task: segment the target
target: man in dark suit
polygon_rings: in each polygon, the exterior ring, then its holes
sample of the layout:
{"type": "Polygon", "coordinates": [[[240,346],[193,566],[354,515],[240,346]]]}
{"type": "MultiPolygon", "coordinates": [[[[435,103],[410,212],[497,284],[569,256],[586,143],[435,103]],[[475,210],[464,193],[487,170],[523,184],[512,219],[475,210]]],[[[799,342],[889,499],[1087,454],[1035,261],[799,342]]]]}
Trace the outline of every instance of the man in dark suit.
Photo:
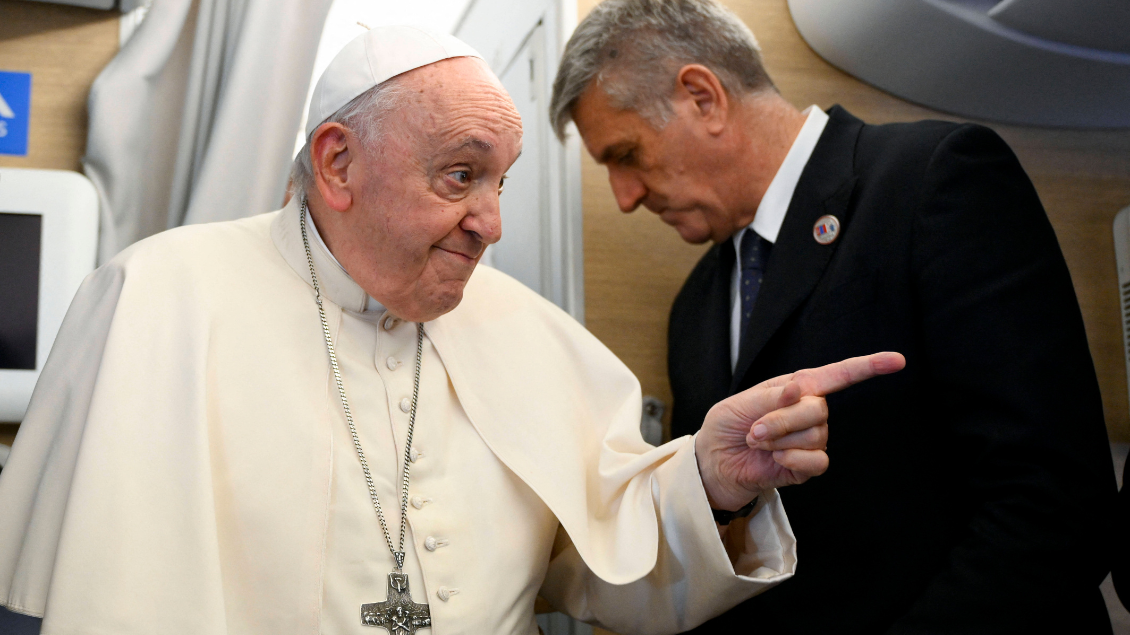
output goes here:
{"type": "Polygon", "coordinates": [[[1114,483],[1099,391],[1070,275],[1035,190],[1008,146],[988,128],[939,122],[870,126],[840,108],[800,112],[781,98],[764,72],[753,36],[736,17],[710,0],[610,0],[596,7],[572,35],[556,79],[551,114],[559,136],[572,118],[590,154],[607,167],[613,191],[625,213],[644,205],[691,242],[715,242],[688,278],[671,311],[668,367],[674,396],[672,435],[693,434],[717,400],[777,375],[883,349],[904,353],[907,369],[828,398],[831,465],[825,475],[781,494],[798,540],[797,577],[694,630],[698,633],[741,633],[755,625],[762,633],[1108,633],[1112,630],[1097,586],[1110,568],[1114,483]]]}

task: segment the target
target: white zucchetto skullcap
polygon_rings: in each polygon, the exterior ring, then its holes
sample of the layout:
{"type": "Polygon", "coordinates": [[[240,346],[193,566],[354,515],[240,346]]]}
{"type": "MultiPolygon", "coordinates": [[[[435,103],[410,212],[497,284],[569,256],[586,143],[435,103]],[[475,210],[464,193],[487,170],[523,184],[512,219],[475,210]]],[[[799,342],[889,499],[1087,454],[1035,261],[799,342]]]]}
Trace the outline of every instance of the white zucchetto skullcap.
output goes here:
{"type": "Polygon", "coordinates": [[[312,96],[305,132],[307,137],[325,120],[362,93],[391,78],[414,69],[446,59],[457,57],[482,57],[477,51],[452,35],[411,26],[378,26],[359,36],[346,45],[330,63],[317,82],[312,96]]]}

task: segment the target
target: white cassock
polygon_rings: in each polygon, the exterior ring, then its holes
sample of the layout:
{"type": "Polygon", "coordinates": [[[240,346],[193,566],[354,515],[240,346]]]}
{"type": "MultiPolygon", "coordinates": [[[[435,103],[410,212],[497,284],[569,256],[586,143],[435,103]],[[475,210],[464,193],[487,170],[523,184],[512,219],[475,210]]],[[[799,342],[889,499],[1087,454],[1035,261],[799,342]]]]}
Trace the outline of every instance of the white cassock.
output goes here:
{"type": "MultiPolygon", "coordinates": [[[[44,617],[44,634],[164,635],[385,633],[360,624],[360,604],[383,601],[393,561],[373,511],[331,374],[299,230],[297,206],[235,222],[182,227],[140,242],[88,277],[71,306],[0,481],[0,603],[17,612],[44,617]]],[[[565,313],[502,273],[479,266],[456,309],[426,325],[409,506],[406,565],[414,600],[431,604],[432,634],[537,634],[532,605],[538,593],[562,611],[621,633],[680,632],[789,577],[795,568],[795,541],[776,492],[764,494],[754,515],[733,525],[726,545],[719,538],[699,479],[691,436],[654,448],[639,437],[640,389],[636,379],[616,357],[565,313]]],[[[364,312],[367,296],[317,243],[312,246],[348,396],[395,542],[399,523],[397,482],[408,417],[401,405],[412,393],[416,327],[382,311],[364,312]]]]}

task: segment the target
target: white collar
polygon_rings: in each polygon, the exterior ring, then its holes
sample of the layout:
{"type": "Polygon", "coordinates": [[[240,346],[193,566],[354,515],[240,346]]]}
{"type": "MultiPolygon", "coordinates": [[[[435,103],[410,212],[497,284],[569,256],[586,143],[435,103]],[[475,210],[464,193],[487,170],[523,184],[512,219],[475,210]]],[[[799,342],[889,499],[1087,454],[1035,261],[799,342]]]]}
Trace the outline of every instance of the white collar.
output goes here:
{"type": "MultiPolygon", "coordinates": [[[[828,115],[816,106],[810,106],[805,112],[807,118],[761,201],[753,222],[735,233],[732,239],[735,251],[740,254],[740,242],[749,228],[771,243],[775,243],[800,177],[829,119],[828,115]]],[[[738,299],[740,279],[740,259],[735,259],[731,277],[731,307],[730,342],[731,370],[735,369],[739,352],[740,320],[740,303],[738,299]]]]}
{"type": "MultiPolygon", "coordinates": [[[[347,276],[349,274],[336,258],[325,243],[318,230],[313,220],[308,208],[306,211],[306,224],[310,229],[317,244],[333,261],[347,276]]],[[[367,300],[365,305],[364,312],[382,311],[386,308],[370,295],[366,295],[367,300]]]]}
{"type": "MultiPolygon", "coordinates": [[[[828,115],[814,104],[803,112],[808,116],[800,131],[761,200],[753,221],[748,227],[771,243],[775,243],[798,182],[829,119],[828,115]]],[[[739,242],[746,229],[745,227],[734,235],[733,239],[735,248],[739,247],[739,242]]]]}

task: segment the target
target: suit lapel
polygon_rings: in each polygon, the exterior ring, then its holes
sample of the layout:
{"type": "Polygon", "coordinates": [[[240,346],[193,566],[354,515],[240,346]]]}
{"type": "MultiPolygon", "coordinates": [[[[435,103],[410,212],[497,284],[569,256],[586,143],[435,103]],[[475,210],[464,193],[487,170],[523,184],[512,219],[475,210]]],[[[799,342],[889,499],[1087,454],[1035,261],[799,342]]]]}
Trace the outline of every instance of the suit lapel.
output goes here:
{"type": "Polygon", "coordinates": [[[730,346],[731,305],[730,298],[731,277],[736,258],[732,245],[728,241],[716,246],[717,273],[709,278],[710,284],[701,300],[703,323],[689,332],[703,338],[690,349],[711,353],[707,355],[696,355],[691,358],[700,360],[704,365],[700,370],[700,378],[719,389],[731,383],[730,346]]]}
{"type": "Polygon", "coordinates": [[[698,430],[706,413],[714,404],[728,396],[732,377],[730,342],[730,289],[735,257],[731,242],[727,241],[715,245],[707,252],[693,270],[673,303],[668,328],[668,374],[673,392],[677,395],[672,412],[671,431],[673,436],[692,434],[698,430]]]}
{"type": "Polygon", "coordinates": [[[753,362],[792,313],[806,300],[820,280],[844,233],[850,230],[850,203],[855,184],[853,157],[856,140],[863,124],[836,105],[829,112],[830,118],[800,178],[766,268],[765,275],[751,319],[749,337],[743,344],[731,385],[731,392],[738,390],[753,362]],[[841,237],[830,245],[821,245],[813,238],[813,228],[818,218],[826,214],[835,215],[841,222],[841,237]]]}

